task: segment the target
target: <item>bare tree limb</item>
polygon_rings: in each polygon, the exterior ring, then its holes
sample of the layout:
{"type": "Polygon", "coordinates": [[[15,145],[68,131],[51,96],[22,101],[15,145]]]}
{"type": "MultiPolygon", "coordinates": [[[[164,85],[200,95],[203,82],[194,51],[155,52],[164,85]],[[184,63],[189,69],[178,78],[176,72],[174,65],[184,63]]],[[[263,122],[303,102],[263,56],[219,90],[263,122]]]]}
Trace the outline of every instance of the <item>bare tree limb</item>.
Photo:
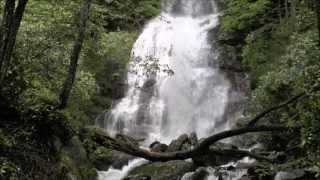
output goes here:
{"type": "Polygon", "coordinates": [[[184,151],[168,152],[160,153],[156,152],[152,152],[148,150],[140,148],[133,144],[126,141],[122,141],[111,137],[102,131],[98,131],[94,130],[86,129],[86,131],[89,131],[93,140],[99,144],[134,156],[143,158],[152,161],[160,161],[162,162],[174,160],[183,160],[196,157],[210,153],[218,154],[231,154],[236,155],[249,156],[256,159],[263,160],[272,161],[265,157],[260,156],[247,151],[233,150],[210,151],[209,147],[213,144],[220,140],[232,137],[249,133],[262,132],[287,131],[291,129],[296,131],[300,129],[300,127],[295,127],[289,128],[285,126],[257,126],[255,127],[248,127],[231,130],[224,131],[220,133],[215,134],[205,139],[195,147],[193,149],[184,151]]]}
{"type": "Polygon", "coordinates": [[[258,122],[261,119],[267,115],[275,111],[283,108],[294,103],[303,98],[307,97],[309,93],[311,93],[315,92],[320,91],[320,86],[318,85],[319,86],[315,86],[310,90],[306,92],[303,92],[291,98],[284,102],[279,105],[272,107],[262,112],[257,115],[251,120],[249,121],[248,126],[249,127],[255,126],[258,122]]]}
{"type": "Polygon", "coordinates": [[[306,93],[304,92],[302,93],[301,93],[291,98],[285,102],[280,104],[281,105],[277,105],[270,108],[262,112],[257,115],[251,120],[249,121],[248,125],[249,127],[252,126],[256,125],[260,119],[261,119],[267,115],[275,111],[283,108],[286,107],[291,104],[297,101],[301,98],[306,96],[306,93]]]}

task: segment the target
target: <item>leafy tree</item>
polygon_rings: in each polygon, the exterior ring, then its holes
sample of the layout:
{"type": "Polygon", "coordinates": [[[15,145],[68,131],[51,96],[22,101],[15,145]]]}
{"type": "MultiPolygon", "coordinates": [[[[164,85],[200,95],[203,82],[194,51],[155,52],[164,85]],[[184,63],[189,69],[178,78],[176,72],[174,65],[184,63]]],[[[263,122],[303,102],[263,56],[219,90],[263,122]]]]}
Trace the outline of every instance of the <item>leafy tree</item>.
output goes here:
{"type": "Polygon", "coordinates": [[[62,91],[60,95],[60,103],[59,107],[60,109],[64,109],[67,105],[70,94],[74,83],[77,70],[78,62],[80,54],[83,44],[86,29],[87,21],[89,18],[89,14],[90,10],[91,0],[85,0],[83,6],[80,11],[79,25],[78,26],[79,31],[73,47],[70,59],[70,63],[69,68],[68,75],[64,83],[62,91]]]}

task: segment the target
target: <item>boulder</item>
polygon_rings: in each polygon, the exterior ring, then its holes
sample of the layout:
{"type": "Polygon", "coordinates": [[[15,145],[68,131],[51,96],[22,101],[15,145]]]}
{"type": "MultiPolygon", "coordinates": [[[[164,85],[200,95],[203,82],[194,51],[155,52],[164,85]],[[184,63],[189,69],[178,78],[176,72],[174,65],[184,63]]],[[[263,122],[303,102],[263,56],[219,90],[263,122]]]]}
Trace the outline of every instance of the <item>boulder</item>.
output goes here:
{"type": "Polygon", "coordinates": [[[180,180],[183,176],[185,174],[194,170],[194,166],[192,162],[182,161],[170,161],[168,162],[157,162],[143,165],[132,170],[129,174],[125,179],[126,180],[140,180],[144,179],[148,180],[148,178],[154,180],[180,180]]]}
{"type": "Polygon", "coordinates": [[[282,171],[277,173],[274,180],[297,180],[305,176],[306,175],[305,171],[301,170],[294,170],[290,172],[288,172],[282,171]]]}
{"type": "MultiPolygon", "coordinates": [[[[227,156],[218,156],[214,154],[209,154],[207,155],[199,156],[195,158],[193,158],[194,163],[198,165],[199,166],[211,166],[213,167],[226,164],[232,161],[236,161],[241,159],[239,158],[238,158],[227,156]]],[[[209,147],[213,150],[226,149],[236,149],[238,148],[230,144],[222,143],[217,143],[209,147]]]]}
{"type": "Polygon", "coordinates": [[[78,136],[73,136],[67,143],[61,147],[61,151],[57,154],[59,159],[59,162],[58,167],[62,173],[66,170],[68,171],[66,172],[65,173],[65,178],[69,180],[77,179],[80,180],[95,180],[97,176],[97,174],[96,170],[93,165],[88,158],[88,155],[80,140],[78,136]]]}
{"type": "Polygon", "coordinates": [[[113,155],[113,151],[104,147],[98,147],[94,152],[89,154],[89,157],[90,159],[98,170],[103,171],[105,171],[109,169],[109,168],[112,164],[114,160],[112,159],[113,155]]]}
{"type": "Polygon", "coordinates": [[[189,134],[191,135],[184,134],[180,136],[175,140],[172,141],[169,145],[166,151],[167,152],[172,152],[184,150],[188,150],[192,148],[194,146],[198,144],[198,139],[196,134],[194,133],[189,134]]]}
{"type": "Polygon", "coordinates": [[[135,159],[135,157],[118,151],[113,151],[112,154],[112,156],[110,160],[112,163],[109,165],[116,169],[121,169],[123,166],[128,165],[129,161],[135,159]]]}
{"type": "Polygon", "coordinates": [[[198,144],[198,138],[196,133],[194,132],[190,134],[189,139],[192,146],[194,146],[198,144]]]}
{"type": "Polygon", "coordinates": [[[179,135],[178,139],[174,140],[170,143],[168,147],[167,152],[173,152],[177,151],[182,150],[183,146],[183,145],[188,143],[189,138],[187,134],[184,134],[180,136],[179,135]]]}
{"type": "Polygon", "coordinates": [[[167,148],[168,150],[168,145],[160,143],[161,142],[155,141],[157,142],[152,143],[149,148],[151,148],[149,149],[153,152],[166,152],[167,148]]]}
{"type": "Polygon", "coordinates": [[[244,175],[238,180],[252,180],[248,175],[244,175]]]}
{"type": "Polygon", "coordinates": [[[182,179],[183,180],[205,180],[209,174],[209,173],[206,168],[202,167],[198,168],[195,172],[191,172],[184,175],[182,179]]]}

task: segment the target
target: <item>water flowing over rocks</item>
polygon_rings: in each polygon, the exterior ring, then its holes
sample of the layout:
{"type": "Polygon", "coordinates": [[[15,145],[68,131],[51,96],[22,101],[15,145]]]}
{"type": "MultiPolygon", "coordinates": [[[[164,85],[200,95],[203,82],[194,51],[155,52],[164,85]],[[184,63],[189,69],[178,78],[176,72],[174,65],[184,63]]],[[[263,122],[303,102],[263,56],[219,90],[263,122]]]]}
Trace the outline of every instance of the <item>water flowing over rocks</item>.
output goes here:
{"type": "Polygon", "coordinates": [[[124,166],[128,164],[130,160],[132,160],[136,157],[131,156],[121,152],[115,151],[112,152],[112,156],[111,160],[112,160],[111,166],[116,169],[120,169],[124,166]]]}
{"type": "MultiPolygon", "coordinates": [[[[240,159],[242,158],[238,158],[226,156],[218,156],[214,154],[210,154],[208,155],[204,155],[193,159],[194,163],[198,165],[199,166],[213,166],[213,167],[226,164],[231,161],[241,160],[240,159]]],[[[210,146],[210,149],[216,150],[219,149],[224,149],[226,150],[230,149],[237,150],[237,147],[234,146],[230,144],[222,143],[217,143],[214,145],[210,146]]]]}
{"type": "MultiPolygon", "coordinates": [[[[217,39],[217,30],[219,18],[218,6],[214,0],[164,0],[162,13],[147,24],[132,49],[131,60],[127,77],[128,89],[124,98],[119,101],[108,114],[104,124],[107,131],[112,135],[119,133],[139,139],[146,139],[141,145],[145,147],[149,146],[150,150],[154,152],[170,152],[188,150],[197,145],[199,140],[212,134],[228,129],[234,125],[233,119],[241,115],[241,105],[246,86],[241,84],[244,80],[233,86],[234,82],[244,78],[232,70],[224,71],[221,61],[228,61],[228,57],[223,55],[217,39]]],[[[138,167],[129,174],[129,179],[171,179],[181,178],[189,170],[195,170],[194,165],[221,165],[227,163],[235,158],[219,158],[211,156],[207,156],[192,160],[195,162],[176,161],[165,163],[153,163],[138,167]],[[152,173],[134,173],[146,170],[155,169],[152,173]],[[170,169],[176,172],[156,171],[157,169],[170,169]],[[156,177],[155,174],[161,177],[156,177]]],[[[218,144],[225,148],[228,144],[218,144]]]]}
{"type": "Polygon", "coordinates": [[[190,171],[194,170],[194,166],[192,162],[182,161],[172,161],[168,162],[164,162],[166,163],[161,162],[153,163],[144,165],[140,167],[138,167],[132,170],[129,174],[124,180],[140,180],[144,179],[159,180],[180,180],[183,176],[185,174],[190,171]]]}
{"type": "Polygon", "coordinates": [[[228,105],[230,95],[232,94],[232,101],[236,101],[236,95],[230,87],[230,83],[223,72],[220,71],[217,65],[219,57],[219,53],[214,44],[210,39],[211,35],[210,31],[217,27],[219,15],[214,1],[210,0],[178,0],[166,2],[166,10],[147,25],[135,44],[132,51],[132,59],[129,66],[128,79],[128,90],[125,97],[111,110],[107,119],[106,129],[112,134],[121,133],[138,138],[147,138],[147,145],[156,140],[167,143],[182,134],[195,132],[200,138],[205,137],[214,132],[221,131],[229,127],[229,125],[226,121],[225,111],[228,105]]]}

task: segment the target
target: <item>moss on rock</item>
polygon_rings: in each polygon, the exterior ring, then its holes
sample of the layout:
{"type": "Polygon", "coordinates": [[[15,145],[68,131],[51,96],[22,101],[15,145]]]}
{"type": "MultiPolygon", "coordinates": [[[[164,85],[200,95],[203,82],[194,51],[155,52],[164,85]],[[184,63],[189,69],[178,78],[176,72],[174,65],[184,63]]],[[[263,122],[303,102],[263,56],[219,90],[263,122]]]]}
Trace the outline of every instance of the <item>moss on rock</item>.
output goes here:
{"type": "Polygon", "coordinates": [[[136,168],[130,172],[128,177],[125,178],[125,180],[132,180],[142,178],[150,178],[153,180],[176,180],[181,179],[183,175],[189,172],[194,170],[194,166],[192,162],[180,161],[172,161],[168,162],[159,162],[147,164],[136,168]]]}
{"type": "Polygon", "coordinates": [[[88,157],[87,153],[82,144],[79,138],[80,137],[74,136],[69,142],[66,146],[64,146],[59,154],[59,168],[62,175],[65,179],[70,179],[70,180],[75,178],[81,180],[95,180],[97,176],[97,173],[95,168],[89,160],[88,157]]]}

